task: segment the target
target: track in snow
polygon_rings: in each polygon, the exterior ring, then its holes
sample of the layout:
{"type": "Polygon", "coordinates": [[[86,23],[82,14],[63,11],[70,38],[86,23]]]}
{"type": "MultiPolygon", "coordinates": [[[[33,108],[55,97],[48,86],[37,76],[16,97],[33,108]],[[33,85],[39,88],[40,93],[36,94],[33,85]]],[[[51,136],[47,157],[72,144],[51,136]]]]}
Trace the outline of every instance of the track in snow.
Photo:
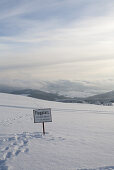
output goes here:
{"type": "Polygon", "coordinates": [[[42,138],[42,134],[37,132],[33,133],[23,132],[22,134],[8,135],[10,136],[5,135],[1,135],[0,138],[0,152],[1,150],[0,155],[0,170],[6,170],[9,168],[6,165],[6,161],[9,159],[13,159],[21,153],[27,153],[29,152],[28,143],[30,139],[38,138],[42,138]]]}

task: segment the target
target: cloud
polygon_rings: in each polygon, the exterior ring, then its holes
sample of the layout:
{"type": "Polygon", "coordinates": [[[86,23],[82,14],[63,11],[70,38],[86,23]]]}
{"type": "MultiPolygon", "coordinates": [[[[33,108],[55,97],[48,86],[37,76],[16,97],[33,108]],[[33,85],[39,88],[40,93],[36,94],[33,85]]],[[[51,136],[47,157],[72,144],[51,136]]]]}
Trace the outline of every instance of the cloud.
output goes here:
{"type": "MultiPolygon", "coordinates": [[[[44,30],[46,31],[37,32],[38,25],[36,23],[36,27],[29,30],[24,34],[24,32],[21,36],[13,37],[2,37],[1,40],[4,44],[4,49],[5,47],[5,41],[9,42],[9,50],[7,50],[8,56],[15,56],[16,57],[16,61],[15,60],[14,57],[10,57],[10,61],[12,60],[19,62],[25,62],[26,64],[32,61],[32,63],[36,62],[43,63],[59,62],[63,63],[63,61],[66,62],[78,61],[99,60],[113,59],[114,51],[113,52],[114,39],[113,32],[114,26],[112,18],[108,17],[101,17],[97,18],[96,17],[92,18],[88,18],[85,20],[73,23],[70,26],[49,31],[44,30]]],[[[6,42],[6,49],[8,48],[8,44],[6,42]]]]}
{"type": "Polygon", "coordinates": [[[110,1],[105,0],[101,1],[97,0],[92,1],[90,0],[47,0],[32,0],[34,1],[28,0],[19,1],[15,0],[7,1],[9,0],[1,0],[0,3],[0,52],[1,50],[0,58],[1,62],[0,66],[1,74],[7,77],[9,71],[12,78],[18,76],[23,79],[24,77],[20,75],[25,73],[26,77],[31,77],[43,79],[54,79],[55,77],[58,79],[99,79],[103,77],[112,77],[114,70],[112,66],[114,54],[114,32],[113,34],[114,26],[114,1],[110,0],[110,1]],[[18,73],[20,70],[21,74],[18,73]]]}

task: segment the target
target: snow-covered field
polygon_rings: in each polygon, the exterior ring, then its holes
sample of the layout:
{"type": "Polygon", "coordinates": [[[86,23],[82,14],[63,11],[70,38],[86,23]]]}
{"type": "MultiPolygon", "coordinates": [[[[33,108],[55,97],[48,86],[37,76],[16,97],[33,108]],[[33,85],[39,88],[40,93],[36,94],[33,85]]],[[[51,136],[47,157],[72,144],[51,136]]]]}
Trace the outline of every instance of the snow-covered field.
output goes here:
{"type": "Polygon", "coordinates": [[[0,93],[0,170],[68,170],[89,169],[108,170],[114,169],[114,106],[104,106],[84,104],[69,104],[53,102],[44,101],[22,96],[13,95],[0,93]],[[51,106],[52,110],[53,123],[45,123],[46,133],[45,137],[42,134],[42,124],[33,124],[33,108],[46,108],[51,106]]]}

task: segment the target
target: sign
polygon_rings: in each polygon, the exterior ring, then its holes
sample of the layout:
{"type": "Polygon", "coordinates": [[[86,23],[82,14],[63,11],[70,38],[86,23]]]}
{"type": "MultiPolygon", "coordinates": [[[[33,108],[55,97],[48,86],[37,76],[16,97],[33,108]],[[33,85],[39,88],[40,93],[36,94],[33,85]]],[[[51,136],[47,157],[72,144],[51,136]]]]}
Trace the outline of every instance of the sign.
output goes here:
{"type": "Polygon", "coordinates": [[[45,109],[41,109],[33,110],[34,122],[35,123],[41,123],[48,122],[52,122],[51,111],[51,109],[49,108],[45,109]]]}

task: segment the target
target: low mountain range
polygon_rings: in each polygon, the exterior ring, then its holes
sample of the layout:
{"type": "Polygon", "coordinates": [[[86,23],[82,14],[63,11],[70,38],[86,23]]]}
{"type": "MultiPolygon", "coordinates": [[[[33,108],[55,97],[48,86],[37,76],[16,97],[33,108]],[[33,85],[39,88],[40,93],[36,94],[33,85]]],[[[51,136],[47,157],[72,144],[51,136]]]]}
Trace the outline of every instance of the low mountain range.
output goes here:
{"type": "Polygon", "coordinates": [[[94,103],[97,102],[104,103],[102,102],[106,103],[109,102],[114,103],[114,91],[112,91],[105,93],[101,94],[88,97],[87,97],[85,101],[94,103]]]}
{"type": "Polygon", "coordinates": [[[47,92],[39,90],[33,89],[21,89],[12,87],[2,86],[4,87],[0,87],[0,92],[5,93],[15,94],[19,95],[23,95],[39,99],[47,100],[52,101],[62,102],[71,103],[87,103],[96,104],[111,105],[111,103],[114,103],[114,91],[112,91],[100,94],[87,97],[70,97],[63,95],[61,95],[57,93],[51,92],[47,92]]]}

